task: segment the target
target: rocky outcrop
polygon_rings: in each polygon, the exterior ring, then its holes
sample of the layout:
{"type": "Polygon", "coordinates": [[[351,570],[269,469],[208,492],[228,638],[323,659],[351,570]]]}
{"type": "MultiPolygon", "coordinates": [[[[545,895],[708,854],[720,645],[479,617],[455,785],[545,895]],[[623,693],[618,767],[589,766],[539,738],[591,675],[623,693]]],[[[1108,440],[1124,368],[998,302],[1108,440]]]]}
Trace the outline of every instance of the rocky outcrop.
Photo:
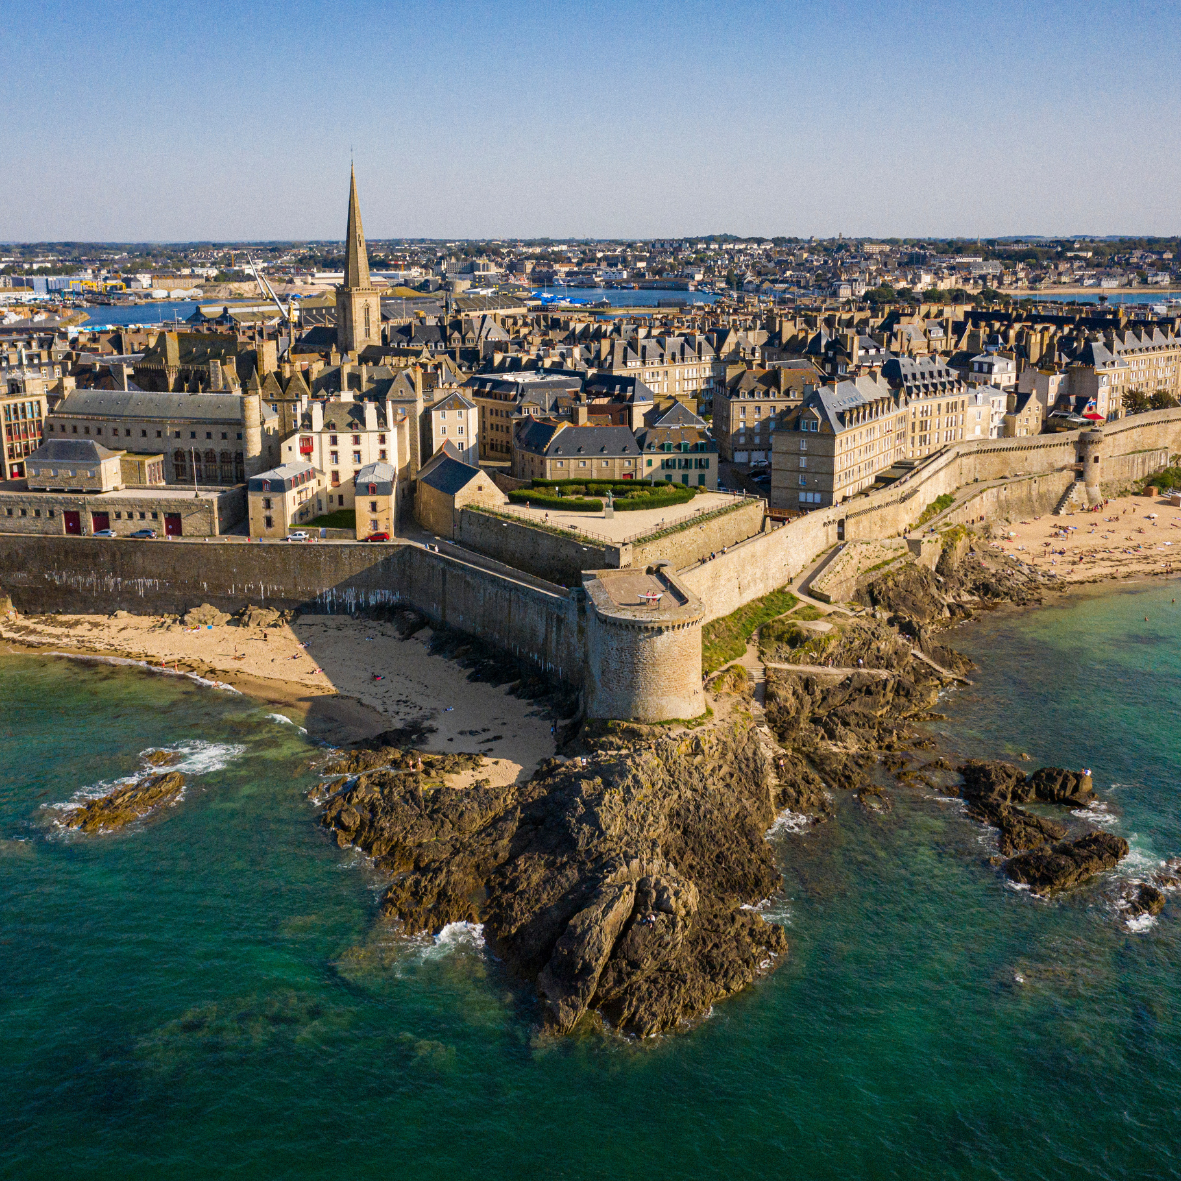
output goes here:
{"type": "Polygon", "coordinates": [[[779,810],[799,802],[800,792],[751,724],[742,721],[727,734],[717,728],[671,737],[643,727],[609,724],[594,734],[583,731],[578,758],[549,760],[527,784],[497,787],[481,784],[459,791],[423,779],[415,751],[397,752],[328,799],[321,820],[341,842],[358,846],[392,877],[382,908],[401,919],[408,932],[437,931],[451,921],[483,922],[486,940],[513,971],[536,984],[549,1028],[568,1032],[590,1012],[640,1036],[671,1030],[770,969],[788,948],[782,930],[745,908],[771,895],[781,881],[764,835],[779,810]]]}
{"type": "Polygon", "coordinates": [[[1004,872],[1012,881],[1028,885],[1036,892],[1045,893],[1077,885],[1098,873],[1114,868],[1129,851],[1128,841],[1108,833],[1095,831],[1072,841],[1066,841],[1025,852],[1005,862],[1004,872]]]}
{"type": "Polygon", "coordinates": [[[194,608],[189,609],[183,616],[183,622],[186,627],[205,626],[211,625],[216,626],[224,625],[230,621],[230,615],[206,603],[194,608]]]}
{"type": "Polygon", "coordinates": [[[121,786],[104,796],[84,802],[66,813],[61,822],[66,827],[88,833],[108,832],[117,830],[136,820],[140,819],[161,806],[176,801],[185,785],[185,777],[180,772],[172,771],[162,774],[143,777],[131,784],[121,786]]]}
{"type": "Polygon", "coordinates": [[[253,605],[249,605],[239,614],[237,622],[240,628],[271,628],[281,626],[284,621],[284,617],[282,613],[274,609],[253,605]]]}
{"type": "Polygon", "coordinates": [[[1016,805],[1024,803],[1037,802],[1075,807],[1092,800],[1094,793],[1090,775],[1052,767],[1042,768],[1027,777],[1019,768],[1007,762],[990,760],[970,760],[958,768],[964,779],[961,794],[968,804],[969,816],[999,829],[999,852],[1006,858],[1025,851],[1038,849],[1052,841],[1059,841],[1067,835],[1067,827],[1016,805]]]}

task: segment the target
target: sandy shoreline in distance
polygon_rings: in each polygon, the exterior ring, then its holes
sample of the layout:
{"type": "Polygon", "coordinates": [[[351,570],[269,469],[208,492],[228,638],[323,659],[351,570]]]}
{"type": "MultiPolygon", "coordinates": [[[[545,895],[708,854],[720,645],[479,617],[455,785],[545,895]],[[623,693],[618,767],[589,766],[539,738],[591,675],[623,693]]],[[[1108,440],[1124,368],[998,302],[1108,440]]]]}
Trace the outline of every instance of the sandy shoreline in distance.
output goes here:
{"type": "Polygon", "coordinates": [[[393,624],[343,616],[301,616],[290,625],[264,629],[225,625],[188,629],[170,617],[120,615],[24,616],[0,625],[0,637],[11,651],[122,658],[226,683],[257,700],[278,707],[317,739],[339,745],[407,725],[422,725],[433,731],[417,743],[423,750],[480,753],[487,757],[484,767],[469,778],[488,778],[496,784],[530,777],[539,761],[555,752],[548,708],[507,694],[507,687],[467,681],[467,672],[455,662],[429,653],[430,628],[402,640],[393,624]]]}

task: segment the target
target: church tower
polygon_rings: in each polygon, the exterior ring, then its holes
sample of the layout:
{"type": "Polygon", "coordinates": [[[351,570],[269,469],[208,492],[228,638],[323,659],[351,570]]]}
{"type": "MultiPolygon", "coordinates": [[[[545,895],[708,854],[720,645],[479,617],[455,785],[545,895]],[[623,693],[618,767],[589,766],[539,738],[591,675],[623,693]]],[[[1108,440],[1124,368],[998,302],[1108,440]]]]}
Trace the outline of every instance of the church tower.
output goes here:
{"type": "Polygon", "coordinates": [[[371,285],[366,247],[363,232],[354,174],[351,170],[343,283],[337,287],[336,303],[337,311],[337,341],[340,354],[355,354],[369,345],[381,345],[380,297],[377,290],[371,285]]]}

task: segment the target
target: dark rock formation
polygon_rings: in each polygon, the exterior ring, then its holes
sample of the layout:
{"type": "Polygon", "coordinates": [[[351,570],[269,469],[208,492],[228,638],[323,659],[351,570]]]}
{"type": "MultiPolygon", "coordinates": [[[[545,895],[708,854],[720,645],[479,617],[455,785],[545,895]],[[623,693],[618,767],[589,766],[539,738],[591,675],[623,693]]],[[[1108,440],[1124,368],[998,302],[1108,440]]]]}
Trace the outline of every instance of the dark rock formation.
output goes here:
{"type": "Polygon", "coordinates": [[[550,1028],[567,1032],[587,1013],[594,1010],[619,1027],[644,1036],[706,1012],[714,1002],[750,983],[788,949],[783,932],[747,908],[775,891],[780,879],[764,835],[779,809],[798,806],[810,787],[807,769],[784,766],[777,776],[776,758],[748,722],[722,733],[720,728],[673,737],[642,727],[611,724],[582,740],[585,757],[549,760],[528,784],[453,790],[419,772],[417,752],[365,752],[358,768],[373,754],[384,761],[328,800],[322,819],[341,843],[357,845],[393,876],[382,906],[411,932],[439,930],[450,921],[482,921],[487,941],[514,972],[536,982],[550,1028]]]}
{"type": "Polygon", "coordinates": [[[1123,909],[1126,918],[1132,918],[1144,915],[1158,915],[1163,909],[1166,901],[1164,893],[1156,886],[1146,883],[1135,883],[1124,896],[1125,905],[1123,909]]]}
{"type": "Polygon", "coordinates": [[[1114,868],[1129,851],[1128,841],[1104,832],[1095,831],[1073,841],[1062,842],[1025,852],[1006,861],[1003,872],[1013,881],[1026,884],[1040,894],[1073,886],[1102,871],[1114,868]]]}
{"type": "Polygon", "coordinates": [[[1000,852],[1006,857],[1025,850],[1033,849],[1066,836],[1067,830],[1064,826],[1015,806],[1019,803],[1039,802],[1075,806],[1094,798],[1090,777],[1060,768],[1042,768],[1028,777],[1017,767],[1007,762],[982,760],[970,760],[959,768],[965,780],[960,793],[968,803],[971,816],[1000,830],[1000,852]]]}
{"type": "Polygon", "coordinates": [[[185,785],[185,778],[181,773],[173,771],[158,775],[149,775],[131,784],[122,786],[102,797],[88,801],[67,813],[62,822],[67,827],[89,833],[114,831],[144,816],[164,804],[175,801],[185,785]]]}

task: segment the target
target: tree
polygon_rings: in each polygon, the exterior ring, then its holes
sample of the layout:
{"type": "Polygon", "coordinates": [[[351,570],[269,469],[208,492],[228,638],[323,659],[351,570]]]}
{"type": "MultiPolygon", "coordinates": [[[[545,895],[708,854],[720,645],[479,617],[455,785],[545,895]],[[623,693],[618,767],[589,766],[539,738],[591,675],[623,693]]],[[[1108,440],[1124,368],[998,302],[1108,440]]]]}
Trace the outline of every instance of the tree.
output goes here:
{"type": "Polygon", "coordinates": [[[1172,408],[1178,406],[1178,401],[1175,397],[1165,390],[1161,389],[1154,392],[1149,399],[1149,404],[1152,410],[1160,410],[1172,408]]]}
{"type": "Polygon", "coordinates": [[[888,284],[883,284],[877,287],[867,290],[864,295],[865,300],[874,304],[885,304],[897,302],[898,296],[896,290],[888,284]]]}
{"type": "Polygon", "coordinates": [[[1136,389],[1131,389],[1124,392],[1122,402],[1126,413],[1131,414],[1143,413],[1151,408],[1149,397],[1143,391],[1136,389]]]}

